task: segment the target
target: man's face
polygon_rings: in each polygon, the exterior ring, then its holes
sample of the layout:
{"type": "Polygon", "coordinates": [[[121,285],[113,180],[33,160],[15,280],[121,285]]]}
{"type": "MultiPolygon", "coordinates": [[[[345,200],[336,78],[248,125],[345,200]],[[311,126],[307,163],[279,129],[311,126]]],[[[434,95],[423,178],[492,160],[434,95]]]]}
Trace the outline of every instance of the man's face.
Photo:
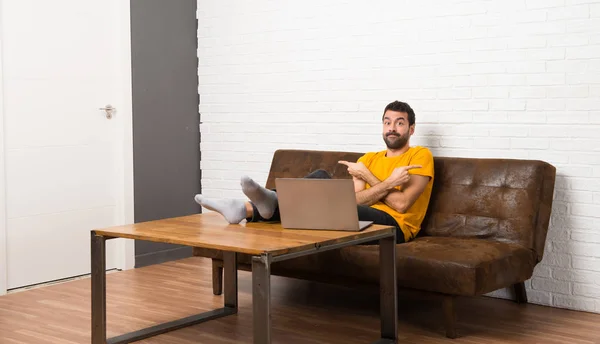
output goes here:
{"type": "Polygon", "coordinates": [[[383,139],[389,149],[399,149],[404,147],[408,142],[411,134],[412,136],[413,128],[409,124],[407,113],[388,110],[384,115],[383,122],[383,139]]]}

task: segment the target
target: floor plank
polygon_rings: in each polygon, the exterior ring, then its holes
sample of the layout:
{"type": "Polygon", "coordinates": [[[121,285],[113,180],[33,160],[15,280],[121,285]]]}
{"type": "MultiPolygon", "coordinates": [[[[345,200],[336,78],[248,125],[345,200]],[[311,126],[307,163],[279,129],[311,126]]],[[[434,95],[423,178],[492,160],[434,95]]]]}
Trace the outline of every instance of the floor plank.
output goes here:
{"type": "MultiPolygon", "coordinates": [[[[458,298],[457,303],[459,339],[451,340],[444,337],[441,299],[420,294],[402,293],[399,302],[399,343],[416,343],[431,344],[446,343],[490,343],[600,344],[600,315],[526,304],[520,305],[510,301],[484,297],[474,298],[458,298]]],[[[222,306],[222,296],[212,296],[210,260],[195,257],[107,275],[107,309],[108,333],[110,337],[217,308],[222,306]]],[[[274,276],[272,283],[272,307],[273,343],[370,343],[379,337],[378,294],[274,276]]],[[[0,344],[34,344],[44,343],[77,344],[90,342],[90,279],[83,279],[16,293],[0,297],[0,344]]],[[[249,272],[239,271],[239,314],[165,334],[138,342],[147,344],[196,343],[252,343],[251,277],[249,272]]]]}

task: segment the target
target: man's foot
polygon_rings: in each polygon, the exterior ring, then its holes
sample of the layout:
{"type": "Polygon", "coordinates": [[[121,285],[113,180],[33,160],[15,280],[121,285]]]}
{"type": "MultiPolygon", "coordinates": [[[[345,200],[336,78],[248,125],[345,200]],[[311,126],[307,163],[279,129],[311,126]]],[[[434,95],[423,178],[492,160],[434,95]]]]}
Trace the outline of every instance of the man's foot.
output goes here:
{"type": "Polygon", "coordinates": [[[236,224],[241,222],[242,220],[246,218],[246,209],[244,201],[232,199],[220,200],[208,199],[201,195],[202,194],[197,194],[194,198],[196,202],[206,208],[217,212],[224,216],[227,221],[232,224],[236,224]]]}
{"type": "Polygon", "coordinates": [[[264,188],[247,176],[242,176],[241,181],[242,191],[252,202],[256,207],[261,217],[265,219],[270,219],[273,215],[278,205],[278,201],[276,192],[264,188]]]}

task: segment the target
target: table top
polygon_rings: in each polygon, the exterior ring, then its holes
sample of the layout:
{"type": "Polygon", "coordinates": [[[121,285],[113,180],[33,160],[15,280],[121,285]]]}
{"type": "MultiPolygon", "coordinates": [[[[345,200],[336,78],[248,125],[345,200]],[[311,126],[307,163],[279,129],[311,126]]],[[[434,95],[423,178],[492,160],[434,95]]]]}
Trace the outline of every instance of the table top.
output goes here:
{"type": "Polygon", "coordinates": [[[204,214],[198,214],[113,227],[93,230],[98,235],[111,238],[125,238],[176,244],[257,255],[267,253],[276,256],[335,244],[339,244],[357,239],[361,239],[380,236],[387,233],[392,234],[395,230],[393,226],[372,225],[362,231],[356,232],[325,230],[305,230],[283,229],[280,223],[270,223],[262,222],[234,224],[228,224],[220,214],[212,212],[204,214]]]}

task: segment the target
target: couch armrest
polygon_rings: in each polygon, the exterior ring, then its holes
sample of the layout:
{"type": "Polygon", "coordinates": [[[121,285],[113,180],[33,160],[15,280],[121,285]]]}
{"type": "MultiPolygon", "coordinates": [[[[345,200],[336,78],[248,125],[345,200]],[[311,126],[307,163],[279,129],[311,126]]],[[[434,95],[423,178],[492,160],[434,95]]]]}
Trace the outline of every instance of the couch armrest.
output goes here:
{"type": "Polygon", "coordinates": [[[533,242],[533,245],[538,263],[542,260],[550,221],[553,201],[556,173],[556,168],[552,165],[547,163],[543,171],[544,174],[543,181],[540,192],[540,202],[538,211],[536,215],[536,219],[533,242]]]}

